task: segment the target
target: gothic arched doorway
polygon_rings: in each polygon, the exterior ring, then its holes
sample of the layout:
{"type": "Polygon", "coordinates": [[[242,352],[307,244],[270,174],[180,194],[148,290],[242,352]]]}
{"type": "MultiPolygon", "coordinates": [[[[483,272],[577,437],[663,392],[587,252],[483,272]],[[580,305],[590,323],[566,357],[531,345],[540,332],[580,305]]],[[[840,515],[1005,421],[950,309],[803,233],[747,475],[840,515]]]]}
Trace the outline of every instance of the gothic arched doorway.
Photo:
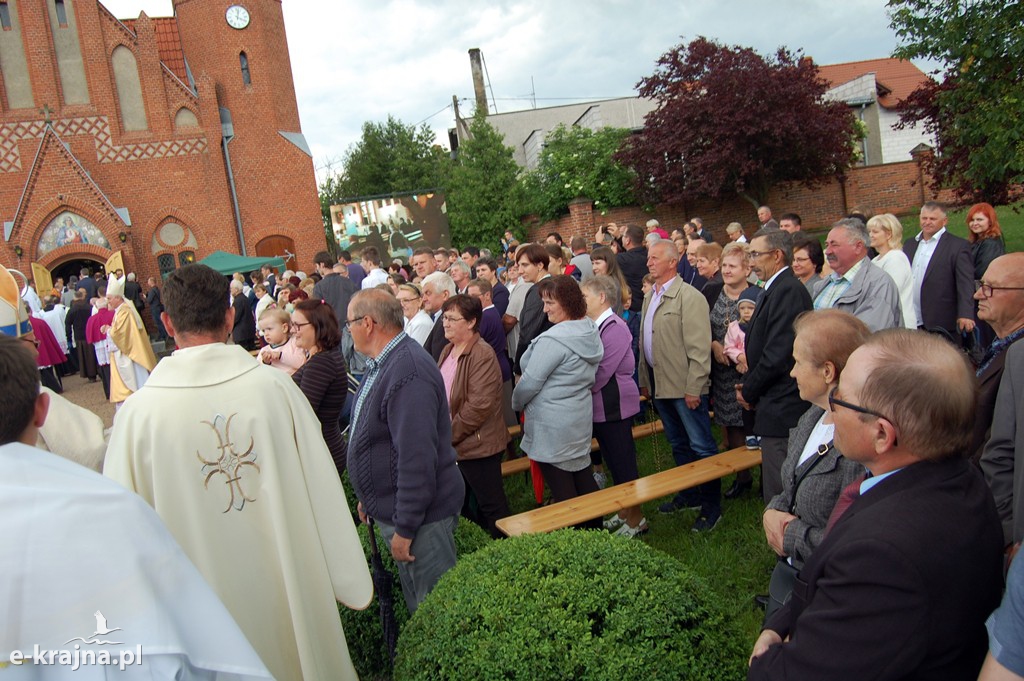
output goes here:
{"type": "Polygon", "coordinates": [[[103,261],[92,257],[87,256],[83,257],[76,257],[65,261],[51,267],[51,277],[54,282],[61,277],[66,284],[72,275],[79,277],[82,269],[88,268],[91,275],[95,275],[98,272],[105,274],[103,261]]]}

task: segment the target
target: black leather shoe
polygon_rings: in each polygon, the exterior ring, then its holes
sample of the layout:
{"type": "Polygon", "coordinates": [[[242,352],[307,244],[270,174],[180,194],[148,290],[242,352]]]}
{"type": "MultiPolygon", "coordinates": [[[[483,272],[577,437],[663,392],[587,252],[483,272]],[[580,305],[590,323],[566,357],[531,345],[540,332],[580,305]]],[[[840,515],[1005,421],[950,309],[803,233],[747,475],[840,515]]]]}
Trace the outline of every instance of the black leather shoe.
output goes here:
{"type": "Polygon", "coordinates": [[[744,481],[735,480],[728,490],[724,492],[724,497],[727,499],[736,499],[752,489],[752,480],[744,481]]]}
{"type": "Polygon", "coordinates": [[[763,610],[766,610],[769,600],[769,595],[755,595],[753,600],[754,600],[756,606],[763,610]]]}

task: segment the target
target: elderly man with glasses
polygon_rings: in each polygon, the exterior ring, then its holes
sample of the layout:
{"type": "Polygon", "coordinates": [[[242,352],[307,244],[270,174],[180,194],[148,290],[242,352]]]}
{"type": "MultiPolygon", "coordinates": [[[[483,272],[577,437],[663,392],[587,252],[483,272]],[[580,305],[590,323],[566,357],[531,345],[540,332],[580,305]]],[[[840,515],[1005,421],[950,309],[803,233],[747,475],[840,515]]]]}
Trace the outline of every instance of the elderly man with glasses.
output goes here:
{"type": "Polygon", "coordinates": [[[370,359],[353,408],[348,447],[348,472],[359,502],[358,509],[361,520],[376,522],[396,562],[408,610],[413,613],[442,575],[456,563],[454,532],[466,492],[452,444],[452,428],[443,378],[436,364],[421,346],[403,333],[404,319],[399,302],[387,292],[366,289],[355,296],[349,306],[347,322],[357,349],[370,359]]]}
{"type": "Polygon", "coordinates": [[[780,229],[762,228],[753,237],[748,255],[754,273],[765,283],[763,295],[748,326],[746,337],[746,353],[749,368],[737,390],[738,401],[746,408],[755,410],[754,434],[761,438],[762,462],[762,493],[766,503],[782,491],[781,468],[787,454],[789,432],[810,405],[800,398],[796,381],[790,374],[794,364],[792,354],[795,337],[793,323],[798,315],[812,308],[810,294],[790,268],[792,257],[792,236],[780,229]]]}
{"type": "Polygon", "coordinates": [[[868,473],[845,489],[830,518],[824,539],[802,568],[792,598],[767,620],[752,652],[748,679],[976,679],[987,650],[985,620],[999,601],[1002,588],[1002,534],[989,489],[964,456],[976,407],[971,371],[964,357],[941,337],[904,329],[878,332],[852,354],[829,401],[835,426],[835,443],[847,459],[862,464],[868,473]]]}

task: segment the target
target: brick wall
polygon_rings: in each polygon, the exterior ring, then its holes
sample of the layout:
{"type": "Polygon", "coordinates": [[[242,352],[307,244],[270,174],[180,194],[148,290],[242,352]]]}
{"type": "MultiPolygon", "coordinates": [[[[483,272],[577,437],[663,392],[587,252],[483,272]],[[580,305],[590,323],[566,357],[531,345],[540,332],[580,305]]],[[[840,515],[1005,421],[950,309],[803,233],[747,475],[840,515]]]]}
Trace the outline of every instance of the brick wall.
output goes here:
{"type": "MultiPolygon", "coordinates": [[[[952,197],[945,190],[937,198],[931,189],[927,175],[922,178],[920,166],[916,161],[852,168],[843,182],[833,180],[813,190],[798,186],[781,186],[772,190],[767,201],[776,219],[783,213],[794,212],[800,215],[805,230],[823,229],[850,212],[861,212],[868,215],[890,212],[898,215],[915,212],[925,200],[938,199],[948,201],[952,197]]],[[[570,214],[557,220],[543,223],[535,219],[526,219],[527,240],[539,240],[552,231],[558,231],[566,242],[576,234],[591,239],[599,225],[609,222],[644,225],[652,217],[668,229],[681,226],[691,217],[700,216],[718,241],[726,242],[725,227],[731,222],[740,222],[749,238],[759,226],[755,206],[740,197],[722,201],[699,201],[683,204],[659,204],[649,211],[635,206],[610,209],[606,214],[593,210],[590,200],[578,199],[569,206],[570,214]]]]}

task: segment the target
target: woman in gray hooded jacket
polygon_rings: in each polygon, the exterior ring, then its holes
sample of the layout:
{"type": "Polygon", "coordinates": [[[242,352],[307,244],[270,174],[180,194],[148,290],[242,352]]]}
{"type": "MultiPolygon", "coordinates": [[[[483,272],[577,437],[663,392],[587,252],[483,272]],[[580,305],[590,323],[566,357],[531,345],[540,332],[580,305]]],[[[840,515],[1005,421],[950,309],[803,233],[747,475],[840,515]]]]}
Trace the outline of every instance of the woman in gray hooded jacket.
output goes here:
{"type": "MultiPolygon", "coordinates": [[[[560,275],[542,280],[537,286],[544,305],[544,311],[554,326],[534,339],[521,359],[522,377],[513,392],[513,408],[525,412],[524,435],[521,445],[531,460],[537,462],[556,502],[598,490],[591,471],[590,447],[592,436],[592,389],[596,372],[603,355],[603,347],[595,323],[586,316],[586,304],[579,286],[570,276],[560,275]]],[[[600,527],[600,518],[593,526],[600,527]]]]}

